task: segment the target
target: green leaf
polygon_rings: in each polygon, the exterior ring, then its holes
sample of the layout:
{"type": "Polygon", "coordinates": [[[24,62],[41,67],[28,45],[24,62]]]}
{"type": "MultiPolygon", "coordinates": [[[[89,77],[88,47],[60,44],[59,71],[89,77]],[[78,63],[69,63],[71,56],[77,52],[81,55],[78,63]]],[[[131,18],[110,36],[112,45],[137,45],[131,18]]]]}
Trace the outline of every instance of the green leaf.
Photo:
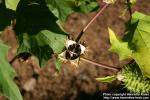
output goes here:
{"type": "Polygon", "coordinates": [[[120,40],[116,37],[114,32],[109,28],[108,31],[109,29],[109,34],[111,46],[110,50],[118,54],[120,59],[121,60],[131,57],[132,51],[128,46],[128,43],[126,42],[124,42],[120,40]]]}
{"type": "Polygon", "coordinates": [[[96,78],[96,80],[102,82],[106,83],[110,83],[115,80],[117,79],[116,75],[112,75],[114,76],[109,76],[100,78],[96,78]]]}
{"type": "MultiPolygon", "coordinates": [[[[16,23],[15,30],[17,34],[27,33],[31,35],[36,34],[42,30],[50,30],[57,33],[62,32],[62,31],[59,27],[56,22],[58,20],[53,14],[51,11],[49,11],[48,7],[42,3],[39,3],[39,5],[35,4],[37,3],[32,4],[34,3],[24,2],[27,0],[21,0],[18,6],[16,13],[16,23]]],[[[42,1],[44,0],[40,0],[42,1]]]]}
{"type": "Polygon", "coordinates": [[[4,95],[10,99],[11,100],[23,100],[23,99],[16,84],[13,82],[13,79],[16,75],[15,71],[10,65],[8,62],[6,57],[7,57],[8,50],[9,48],[0,41],[0,53],[1,51],[0,56],[0,60],[1,58],[0,63],[0,92],[4,93],[2,94],[4,95]]]}
{"type": "Polygon", "coordinates": [[[97,9],[99,6],[96,0],[81,0],[83,1],[77,0],[46,0],[47,5],[49,8],[57,18],[59,18],[60,21],[63,22],[65,21],[68,15],[76,11],[78,12],[82,12],[85,13],[90,12],[96,10],[97,10],[97,9]]]}
{"type": "MultiPolygon", "coordinates": [[[[150,56],[150,27],[149,29],[150,23],[150,16],[145,15],[137,12],[135,12],[132,17],[133,24],[132,22],[130,26],[133,27],[131,26],[135,23],[137,23],[137,25],[135,29],[134,33],[132,37],[131,43],[130,44],[135,46],[133,47],[132,45],[133,52],[132,56],[138,64],[139,65],[141,70],[142,70],[143,75],[144,75],[150,78],[150,60],[149,62],[150,56]]],[[[130,35],[130,30],[128,30],[129,32],[130,35]]]]}
{"type": "Polygon", "coordinates": [[[42,30],[44,31],[39,32],[36,37],[36,38],[38,42],[38,44],[42,45],[47,44],[52,48],[54,53],[61,53],[64,47],[65,39],[66,39],[66,35],[64,34],[59,34],[46,30],[42,30]]]}
{"type": "Polygon", "coordinates": [[[51,11],[52,11],[54,15],[62,21],[64,22],[66,18],[69,14],[73,12],[71,8],[71,5],[69,4],[72,4],[73,0],[46,0],[47,4],[47,5],[51,11]]]}
{"type": "Polygon", "coordinates": [[[11,9],[15,11],[20,0],[5,0],[6,8],[11,9]]]}
{"type": "Polygon", "coordinates": [[[39,64],[41,67],[45,65],[48,60],[53,56],[51,55],[55,53],[57,54],[61,52],[64,47],[64,43],[66,38],[68,34],[61,30],[61,29],[56,22],[58,20],[48,8],[42,1],[42,3],[38,2],[36,2],[40,4],[39,5],[35,4],[31,4],[27,2],[21,1],[18,6],[16,13],[17,14],[15,31],[16,31],[20,46],[18,49],[18,55],[22,53],[29,53],[37,57],[39,61],[39,64]],[[39,13],[40,11],[40,15],[39,13]]]}
{"type": "Polygon", "coordinates": [[[65,38],[66,40],[66,35],[62,33],[63,34],[61,34],[46,30],[42,30],[44,31],[40,31],[38,34],[32,35],[32,36],[26,33],[20,34],[19,37],[20,43],[20,47],[18,49],[18,54],[26,52],[30,53],[37,57],[39,60],[39,62],[40,66],[44,66],[47,61],[51,58],[52,54],[57,53],[55,54],[61,53],[64,48],[65,38]]]}
{"type": "Polygon", "coordinates": [[[150,56],[150,27],[149,29],[150,23],[150,16],[145,15],[138,12],[135,12],[132,16],[131,22],[130,20],[127,27],[127,34],[123,37],[124,42],[119,42],[112,33],[110,30],[111,35],[110,37],[111,43],[112,45],[111,50],[119,54],[120,57],[125,59],[126,58],[130,57],[134,59],[139,66],[144,76],[150,78],[150,60],[149,62],[150,56]],[[127,44],[128,41],[128,46],[127,44]]]}
{"type": "Polygon", "coordinates": [[[79,6],[81,7],[79,7],[81,11],[78,12],[80,12],[87,13],[92,11],[98,8],[99,6],[97,2],[91,2],[88,4],[83,4],[79,6]]]}

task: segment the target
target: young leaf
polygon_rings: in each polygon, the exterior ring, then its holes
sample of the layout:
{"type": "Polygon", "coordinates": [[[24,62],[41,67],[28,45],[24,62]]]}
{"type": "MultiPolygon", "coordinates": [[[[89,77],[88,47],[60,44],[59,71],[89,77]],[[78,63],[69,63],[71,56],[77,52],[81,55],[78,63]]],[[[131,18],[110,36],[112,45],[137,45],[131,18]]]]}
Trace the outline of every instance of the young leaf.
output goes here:
{"type": "Polygon", "coordinates": [[[4,95],[10,99],[11,100],[23,100],[23,99],[16,84],[13,82],[13,79],[16,75],[15,71],[10,65],[8,62],[6,56],[7,58],[7,53],[9,48],[0,41],[0,60],[1,58],[0,63],[0,92],[4,93],[2,94],[4,95]]]}
{"type": "Polygon", "coordinates": [[[126,42],[124,42],[118,39],[117,38],[115,35],[115,34],[109,27],[108,31],[109,29],[109,34],[111,46],[110,50],[118,54],[120,59],[121,60],[131,57],[132,51],[128,46],[128,43],[126,42]]]}
{"type": "Polygon", "coordinates": [[[15,11],[20,0],[5,0],[6,8],[11,9],[15,11]]]}
{"type": "Polygon", "coordinates": [[[113,81],[117,79],[116,75],[112,75],[114,76],[109,76],[100,78],[96,78],[96,80],[101,82],[110,83],[113,81]]]}

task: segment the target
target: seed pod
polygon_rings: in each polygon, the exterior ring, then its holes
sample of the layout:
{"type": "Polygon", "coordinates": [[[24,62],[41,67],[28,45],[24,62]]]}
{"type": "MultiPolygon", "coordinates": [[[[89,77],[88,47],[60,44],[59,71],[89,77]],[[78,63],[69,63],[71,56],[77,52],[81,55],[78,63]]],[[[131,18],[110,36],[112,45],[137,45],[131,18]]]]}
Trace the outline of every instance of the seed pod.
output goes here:
{"type": "Polygon", "coordinates": [[[136,63],[132,63],[134,64],[130,64],[125,66],[124,67],[122,70],[121,74],[123,75],[124,79],[121,81],[123,81],[125,86],[130,92],[139,93],[148,93],[150,90],[150,79],[147,78],[143,76],[139,67],[136,63]]]}

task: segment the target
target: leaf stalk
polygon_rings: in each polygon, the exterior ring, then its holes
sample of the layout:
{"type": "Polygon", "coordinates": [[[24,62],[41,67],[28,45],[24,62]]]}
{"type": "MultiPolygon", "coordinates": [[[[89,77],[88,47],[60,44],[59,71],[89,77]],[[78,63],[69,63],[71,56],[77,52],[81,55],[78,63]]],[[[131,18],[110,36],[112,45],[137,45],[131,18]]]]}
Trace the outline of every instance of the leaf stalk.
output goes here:
{"type": "Polygon", "coordinates": [[[103,13],[103,12],[109,5],[110,4],[105,4],[102,8],[90,21],[79,34],[76,39],[75,41],[78,42],[79,42],[79,41],[83,35],[84,33],[88,28],[98,17],[99,16],[103,13]]]}
{"type": "Polygon", "coordinates": [[[104,64],[95,62],[90,60],[86,58],[80,58],[80,60],[84,61],[91,64],[98,66],[102,68],[111,69],[109,70],[117,71],[117,72],[121,70],[121,68],[116,67],[104,64]]]}

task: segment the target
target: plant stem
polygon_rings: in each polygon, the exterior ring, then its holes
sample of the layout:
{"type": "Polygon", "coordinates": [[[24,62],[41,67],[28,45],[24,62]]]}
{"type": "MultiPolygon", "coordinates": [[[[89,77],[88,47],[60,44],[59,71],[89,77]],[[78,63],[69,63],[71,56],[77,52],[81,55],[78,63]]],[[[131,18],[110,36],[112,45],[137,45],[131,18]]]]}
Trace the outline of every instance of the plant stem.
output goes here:
{"type": "Polygon", "coordinates": [[[132,12],[130,0],[127,0],[127,4],[128,10],[130,17],[132,17],[132,12]]]}
{"type": "Polygon", "coordinates": [[[84,33],[88,28],[95,20],[96,18],[97,20],[97,17],[101,15],[104,10],[109,6],[109,4],[105,4],[102,8],[90,21],[79,34],[76,39],[76,40],[74,41],[79,42],[80,39],[84,33]]]}
{"type": "Polygon", "coordinates": [[[11,64],[12,66],[12,64],[15,60],[19,58],[18,56],[14,56],[10,62],[9,60],[9,64],[11,64]]]}
{"type": "Polygon", "coordinates": [[[90,60],[86,58],[81,58],[79,59],[88,63],[90,63],[94,65],[98,66],[102,68],[106,68],[114,71],[120,71],[121,68],[119,68],[112,66],[100,63],[95,62],[90,60]]]}

